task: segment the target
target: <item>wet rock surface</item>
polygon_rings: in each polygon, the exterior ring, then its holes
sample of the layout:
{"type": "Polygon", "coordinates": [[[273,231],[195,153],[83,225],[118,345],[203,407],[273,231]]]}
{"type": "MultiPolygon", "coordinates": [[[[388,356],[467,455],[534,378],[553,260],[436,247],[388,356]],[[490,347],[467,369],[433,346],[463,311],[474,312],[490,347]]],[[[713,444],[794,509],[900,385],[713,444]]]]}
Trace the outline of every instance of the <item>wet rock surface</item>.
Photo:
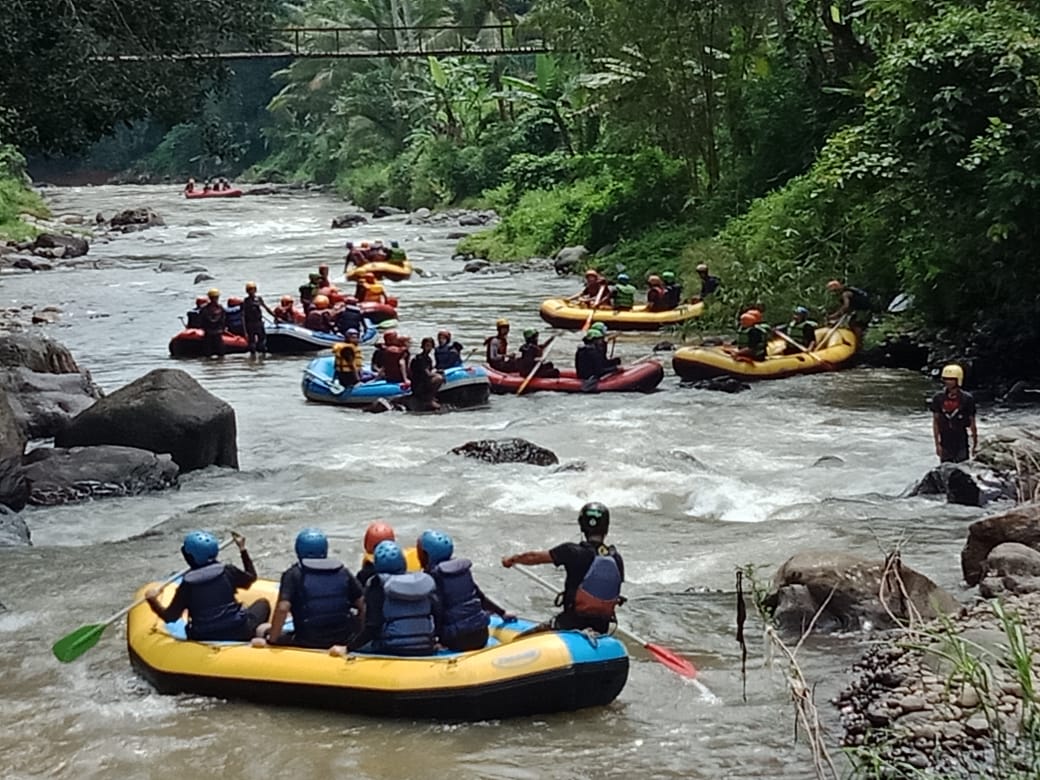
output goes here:
{"type": "Polygon", "coordinates": [[[989,571],[999,570],[998,566],[986,564],[991,551],[1011,543],[1040,552],[1040,504],[1032,503],[1019,506],[1007,512],[978,520],[969,526],[967,541],[961,553],[961,569],[965,582],[971,586],[977,585],[989,571]]]}
{"type": "Polygon", "coordinates": [[[0,547],[22,546],[31,545],[31,534],[23,518],[7,509],[0,503],[0,547]]]}
{"type": "Polygon", "coordinates": [[[177,484],[178,468],[168,454],[157,454],[137,448],[117,446],[96,446],[92,447],[56,448],[43,448],[32,451],[23,460],[23,473],[30,486],[29,504],[50,506],[106,497],[135,495],[148,491],[165,489],[177,484]]]}
{"type": "Polygon", "coordinates": [[[552,451],[534,444],[524,439],[512,438],[513,439],[472,441],[451,450],[451,454],[474,458],[493,464],[512,463],[526,463],[532,465],[543,466],[558,465],[559,459],[552,451]]]}

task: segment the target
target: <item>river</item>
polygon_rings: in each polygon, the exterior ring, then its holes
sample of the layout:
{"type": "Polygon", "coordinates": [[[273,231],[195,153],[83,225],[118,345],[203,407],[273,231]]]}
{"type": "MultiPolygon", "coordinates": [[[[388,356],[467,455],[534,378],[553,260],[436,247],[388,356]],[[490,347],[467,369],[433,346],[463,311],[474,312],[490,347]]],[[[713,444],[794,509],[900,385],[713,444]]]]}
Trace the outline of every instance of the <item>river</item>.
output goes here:
{"type": "MultiPolygon", "coordinates": [[[[823,546],[872,556],[902,537],[904,561],[959,593],[957,555],[976,511],[898,496],[933,464],[926,379],[911,372],[865,370],[763,383],[737,396],[682,388],[670,370],[659,392],[647,395],[493,397],[489,409],[440,415],[369,414],[306,403],[298,387],[305,357],[172,361],[166,345],[195,296],[213,284],[236,295],[252,279],[271,306],[323,261],[339,270],[345,239],[398,238],[418,266],[433,275],[390,286],[401,299],[401,331],[417,339],[448,326],[467,349],[479,344],[501,315],[512,319],[514,335],[535,324],[541,299],[574,291],[577,282],[548,272],[461,274],[446,227],[409,226],[399,217],[349,230],[328,229],[343,205],[327,194],[301,193],[225,201],[186,201],[171,187],[89,187],[45,190],[54,213],[92,215],[147,204],[164,216],[166,225],[92,245],[93,266],[0,277],[0,306],[53,303],[63,308],[61,323],[47,328],[109,392],[156,367],[181,367],[236,409],[242,471],[207,470],[186,475],[177,491],[25,512],[36,546],[0,550],[0,765],[8,778],[222,777],[493,778],[638,778],[805,777],[811,774],[807,750],[792,742],[793,714],[780,668],[763,668],[759,624],[752,620],[746,703],[741,700],[740,653],[734,639],[734,568],[754,562],[767,574],[798,549],[823,546]],[[131,672],[120,625],[77,663],[62,666],[48,652],[52,641],[81,624],[97,621],[126,605],[138,585],[178,569],[181,534],[198,527],[244,533],[262,576],[275,578],[291,561],[292,540],[301,527],[318,524],[333,538],[333,552],[354,563],[366,523],[382,517],[406,540],[432,525],[452,533],[459,553],[473,559],[478,581],[489,594],[528,617],[549,615],[552,599],[527,579],[498,565],[501,555],[577,539],[576,511],[587,500],[604,501],[612,510],[611,539],[624,554],[629,578],[621,620],[632,630],[691,657],[723,704],[711,705],[636,648],[627,687],[610,707],[549,717],[460,725],[389,721],[155,693],[131,672]],[[524,437],[586,469],[549,470],[520,465],[491,466],[444,454],[469,439],[524,437]],[[841,456],[840,468],[812,467],[820,456],[841,456]],[[197,268],[206,268],[216,281],[193,284],[197,268]]],[[[824,716],[835,723],[828,704],[866,639],[857,637],[812,639],[801,651],[824,716]]],[[[658,336],[634,335],[619,342],[619,354],[632,358],[647,354],[658,336]]],[[[983,411],[979,427],[984,431],[1013,415],[983,411]]],[[[553,355],[565,363],[578,338],[567,334],[553,355]]]]}

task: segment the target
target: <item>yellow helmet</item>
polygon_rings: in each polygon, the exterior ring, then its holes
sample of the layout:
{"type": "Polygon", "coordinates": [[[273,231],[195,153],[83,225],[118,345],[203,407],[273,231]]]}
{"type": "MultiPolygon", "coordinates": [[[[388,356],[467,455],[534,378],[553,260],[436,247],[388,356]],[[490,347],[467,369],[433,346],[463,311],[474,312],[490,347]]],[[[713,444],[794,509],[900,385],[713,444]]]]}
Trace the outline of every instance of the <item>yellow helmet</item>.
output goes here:
{"type": "Polygon", "coordinates": [[[255,282],[250,281],[246,283],[245,288],[246,292],[252,291],[256,291],[257,287],[255,282]]]}
{"type": "Polygon", "coordinates": [[[216,288],[211,288],[207,294],[210,299],[215,299],[219,298],[220,294],[220,290],[216,288]]]}
{"type": "Polygon", "coordinates": [[[509,320],[505,318],[501,318],[496,321],[496,327],[509,326],[510,324],[509,320]]]}
{"type": "Polygon", "coordinates": [[[948,364],[941,370],[941,379],[952,379],[956,380],[958,386],[962,386],[964,379],[964,372],[962,367],[956,364],[948,364]]]}

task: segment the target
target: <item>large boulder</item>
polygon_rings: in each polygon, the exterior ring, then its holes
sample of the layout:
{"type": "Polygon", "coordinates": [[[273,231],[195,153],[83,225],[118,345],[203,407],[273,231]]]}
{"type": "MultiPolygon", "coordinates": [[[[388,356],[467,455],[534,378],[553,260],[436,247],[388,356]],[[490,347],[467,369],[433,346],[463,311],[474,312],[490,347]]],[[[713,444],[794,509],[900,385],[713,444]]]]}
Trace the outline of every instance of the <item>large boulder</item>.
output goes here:
{"type": "Polygon", "coordinates": [[[20,516],[0,505],[0,547],[31,545],[31,536],[26,523],[20,516]]]}
{"type": "Polygon", "coordinates": [[[43,249],[50,250],[59,249],[63,250],[60,256],[66,258],[72,258],[86,255],[89,250],[89,244],[87,240],[80,236],[44,233],[36,237],[33,246],[34,251],[43,249]]]}
{"type": "Polygon", "coordinates": [[[1036,550],[1040,550],[1040,503],[1032,503],[1019,506],[1008,512],[987,517],[973,523],[969,527],[968,538],[961,554],[961,565],[964,578],[969,586],[977,585],[987,572],[986,560],[994,548],[1010,543],[1015,543],[1036,550]]]}
{"type": "Polygon", "coordinates": [[[334,217],[331,223],[331,228],[335,229],[348,228],[367,223],[368,219],[361,213],[346,213],[346,214],[334,217]]]}
{"type": "Polygon", "coordinates": [[[20,460],[23,453],[26,441],[26,437],[8,400],[6,392],[0,387],[0,460],[11,458],[20,460]]]}
{"type": "Polygon", "coordinates": [[[981,596],[992,598],[1010,593],[1020,594],[1040,591],[1040,552],[1028,546],[1013,542],[1007,542],[998,545],[991,550],[984,561],[984,575],[979,584],[981,596]]]}
{"type": "Polygon", "coordinates": [[[569,273],[573,271],[590,256],[587,248],[581,244],[577,246],[566,247],[558,251],[553,260],[554,267],[557,273],[561,275],[569,273]]]}
{"type": "Polygon", "coordinates": [[[23,472],[30,486],[29,504],[50,506],[103,497],[135,495],[148,491],[164,489],[177,484],[178,468],[168,454],[157,454],[138,448],[118,446],[91,446],[70,448],[42,448],[34,450],[25,457],[23,472]]]}
{"type": "Polygon", "coordinates": [[[981,439],[975,461],[1005,476],[1016,483],[1018,496],[1027,499],[1037,494],[1040,489],[1040,431],[1019,426],[1011,426],[997,429],[990,432],[981,439]]]}
{"type": "Polygon", "coordinates": [[[143,207],[134,209],[126,209],[116,214],[110,219],[109,224],[113,229],[128,232],[144,229],[149,227],[166,225],[163,218],[156,212],[149,208],[143,207]]]}
{"type": "Polygon", "coordinates": [[[472,441],[452,449],[451,454],[474,458],[495,464],[518,462],[541,466],[557,465],[559,461],[557,456],[551,451],[520,438],[510,438],[512,439],[472,441]]]}
{"type": "Polygon", "coordinates": [[[1017,492],[1017,488],[1014,478],[1006,473],[995,470],[976,462],[943,463],[929,471],[921,481],[911,489],[910,496],[927,495],[945,496],[948,503],[980,507],[997,500],[1015,499],[1017,492]]]}
{"type": "Polygon", "coordinates": [[[12,510],[17,511],[24,507],[28,498],[28,486],[21,471],[21,460],[26,440],[24,433],[7,399],[6,393],[0,388],[0,507],[7,507],[12,510]]]}
{"type": "Polygon", "coordinates": [[[814,628],[819,631],[893,627],[897,621],[908,621],[912,612],[924,619],[957,612],[960,608],[957,600],[927,577],[906,566],[895,555],[887,561],[871,560],[842,552],[822,550],[807,550],[793,555],[778,570],[765,603],[777,625],[787,632],[800,633],[806,629],[818,611],[822,610],[814,628]]]}
{"type": "Polygon", "coordinates": [[[56,436],[55,445],[61,447],[88,446],[106,444],[136,447],[156,453],[169,453],[183,473],[211,465],[238,468],[236,418],[232,407],[206,390],[184,371],[176,369],[157,369],[121,388],[70,420],[65,429],[56,436]]]}

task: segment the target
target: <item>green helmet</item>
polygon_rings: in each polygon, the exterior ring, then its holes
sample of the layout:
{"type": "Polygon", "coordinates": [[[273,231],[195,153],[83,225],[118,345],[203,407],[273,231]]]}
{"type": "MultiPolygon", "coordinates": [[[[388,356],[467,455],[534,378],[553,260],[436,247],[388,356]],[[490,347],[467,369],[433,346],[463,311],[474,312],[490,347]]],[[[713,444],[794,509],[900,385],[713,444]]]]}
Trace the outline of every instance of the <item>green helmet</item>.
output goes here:
{"type": "Polygon", "coordinates": [[[583,338],[584,341],[590,341],[604,338],[603,332],[597,329],[590,328],[583,338]]]}
{"type": "Polygon", "coordinates": [[[595,322],[590,326],[589,330],[596,330],[602,333],[606,333],[608,327],[602,322],[595,322]]]}
{"type": "Polygon", "coordinates": [[[526,328],[523,332],[523,337],[526,339],[531,339],[535,338],[538,334],[538,330],[534,328],[526,328]]]}
{"type": "Polygon", "coordinates": [[[676,277],[674,272],[670,271],[666,271],[661,274],[661,280],[667,283],[674,282],[676,277]]]}

